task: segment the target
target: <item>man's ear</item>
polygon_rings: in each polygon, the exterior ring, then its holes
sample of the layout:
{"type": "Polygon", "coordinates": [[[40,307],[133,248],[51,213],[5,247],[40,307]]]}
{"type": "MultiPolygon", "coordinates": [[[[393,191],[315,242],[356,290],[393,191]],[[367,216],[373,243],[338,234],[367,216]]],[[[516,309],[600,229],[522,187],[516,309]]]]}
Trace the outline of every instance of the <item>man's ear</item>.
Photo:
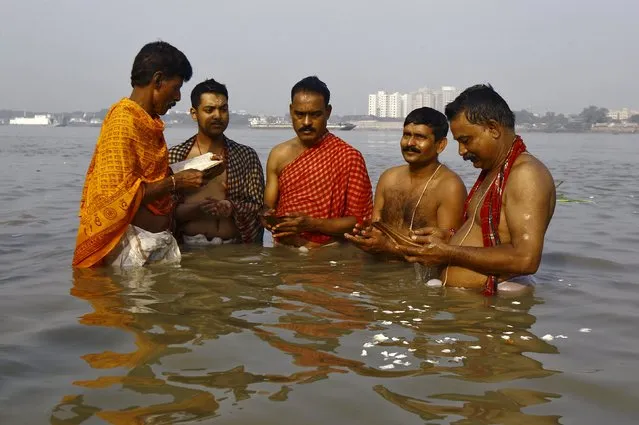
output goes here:
{"type": "Polygon", "coordinates": [[[448,142],[446,137],[445,137],[436,142],[438,143],[437,148],[437,154],[441,154],[445,149],[447,146],[448,142]]]}
{"type": "Polygon", "coordinates": [[[195,108],[191,107],[190,109],[190,113],[191,117],[194,121],[197,121],[197,110],[195,108]]]}
{"type": "Polygon", "coordinates": [[[502,135],[502,127],[494,120],[489,120],[485,127],[490,135],[494,140],[498,140],[502,135]]]}
{"type": "Polygon", "coordinates": [[[153,74],[152,81],[153,84],[155,89],[160,89],[163,81],[164,77],[163,73],[160,71],[158,71],[153,74]]]}
{"type": "Polygon", "coordinates": [[[330,118],[330,116],[332,112],[332,106],[330,104],[326,107],[327,113],[327,118],[330,118]]]}

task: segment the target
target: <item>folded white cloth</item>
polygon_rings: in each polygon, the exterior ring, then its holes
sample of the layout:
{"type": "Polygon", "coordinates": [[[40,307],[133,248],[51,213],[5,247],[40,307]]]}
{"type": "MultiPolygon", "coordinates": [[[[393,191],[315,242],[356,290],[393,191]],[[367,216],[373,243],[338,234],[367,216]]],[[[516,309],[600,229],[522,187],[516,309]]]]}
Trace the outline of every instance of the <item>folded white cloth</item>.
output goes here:
{"type": "Polygon", "coordinates": [[[148,264],[158,264],[179,263],[181,259],[181,253],[176,240],[169,231],[165,231],[157,233],[153,233],[133,225],[129,225],[125,233],[122,237],[118,244],[106,257],[106,263],[116,267],[126,268],[131,267],[141,267],[148,264]]]}

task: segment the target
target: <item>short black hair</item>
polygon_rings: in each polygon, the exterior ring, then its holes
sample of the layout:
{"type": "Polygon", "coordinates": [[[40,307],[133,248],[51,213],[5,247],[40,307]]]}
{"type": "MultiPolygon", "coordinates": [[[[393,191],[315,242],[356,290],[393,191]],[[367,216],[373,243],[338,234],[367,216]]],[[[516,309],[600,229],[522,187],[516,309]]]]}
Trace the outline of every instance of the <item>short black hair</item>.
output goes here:
{"type": "Polygon", "coordinates": [[[325,106],[328,106],[330,102],[330,92],[326,84],[320,80],[317,76],[310,76],[301,80],[294,85],[291,91],[291,103],[296,93],[301,92],[311,92],[320,94],[324,97],[325,106]]]}
{"type": "Polygon", "coordinates": [[[153,75],[157,72],[162,72],[167,79],[177,77],[181,77],[186,83],[192,76],[192,67],[185,55],[179,50],[168,43],[161,41],[157,41],[146,44],[135,57],[131,73],[131,84],[133,87],[140,86],[145,86],[151,83],[153,75]]]}
{"type": "Polygon", "coordinates": [[[493,88],[490,84],[480,84],[469,87],[465,90],[452,102],[445,106],[445,113],[448,119],[452,120],[463,112],[470,123],[478,125],[486,125],[493,120],[506,128],[514,130],[515,124],[515,118],[514,114],[506,102],[493,88]]]}
{"type": "Polygon", "coordinates": [[[449,129],[448,122],[445,115],[435,109],[428,107],[421,107],[423,108],[418,108],[410,112],[404,120],[404,126],[409,124],[424,125],[430,127],[433,132],[436,142],[446,137],[449,129]]]}
{"type": "Polygon", "coordinates": [[[220,94],[224,96],[228,99],[228,91],[225,85],[211,78],[197,84],[193,89],[190,96],[191,100],[192,107],[197,109],[201,101],[201,95],[207,93],[211,93],[220,94]]]}

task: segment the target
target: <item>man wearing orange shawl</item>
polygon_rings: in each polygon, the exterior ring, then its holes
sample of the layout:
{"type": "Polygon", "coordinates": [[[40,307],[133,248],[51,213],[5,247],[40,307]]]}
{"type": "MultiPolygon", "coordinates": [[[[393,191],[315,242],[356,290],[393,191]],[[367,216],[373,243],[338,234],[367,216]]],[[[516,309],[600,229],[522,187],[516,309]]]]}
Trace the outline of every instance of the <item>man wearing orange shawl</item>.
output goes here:
{"type": "Polygon", "coordinates": [[[202,172],[194,170],[186,170],[175,175],[170,175],[167,148],[163,134],[164,125],[159,116],[164,114],[179,100],[182,83],[190,79],[192,72],[190,64],[182,52],[165,42],[154,42],[144,46],[135,58],[131,74],[132,94],[111,107],[106,116],[87,173],[80,206],[80,222],[73,261],[73,266],[83,268],[108,263],[141,265],[154,260],[166,259],[169,254],[179,261],[179,250],[170,232],[171,217],[173,209],[172,192],[191,187],[199,187],[202,183],[202,172]]]}
{"type": "Polygon", "coordinates": [[[273,233],[274,240],[278,243],[306,248],[322,246],[339,240],[358,223],[370,219],[372,211],[372,187],[363,157],[360,152],[327,130],[327,122],[331,112],[330,91],[322,81],[313,76],[303,79],[294,86],[291,92],[290,114],[297,137],[278,145],[272,149],[267,162],[267,177],[264,202],[269,211],[265,214],[264,227],[273,233]]]}
{"type": "Polygon", "coordinates": [[[453,235],[443,230],[432,229],[415,238],[423,247],[400,247],[408,260],[432,265],[437,264],[446,266],[441,276],[444,285],[481,289],[484,295],[494,295],[498,292],[519,293],[531,290],[533,281],[532,276],[538,269],[541,259],[545,234],[554,212],[556,195],[553,178],[543,163],[529,153],[521,137],[515,134],[515,117],[505,100],[488,85],[477,85],[467,89],[445,108],[454,138],[459,142],[459,153],[463,158],[482,170],[465,203],[464,225],[453,235]]]}

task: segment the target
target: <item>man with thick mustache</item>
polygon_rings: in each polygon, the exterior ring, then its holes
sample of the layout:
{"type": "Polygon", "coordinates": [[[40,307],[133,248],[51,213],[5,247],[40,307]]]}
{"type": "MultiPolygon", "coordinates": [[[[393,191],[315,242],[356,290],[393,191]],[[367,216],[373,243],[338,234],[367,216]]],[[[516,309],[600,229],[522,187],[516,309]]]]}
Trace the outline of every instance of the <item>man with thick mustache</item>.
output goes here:
{"type": "MultiPolygon", "coordinates": [[[[466,189],[460,177],[439,161],[439,156],[447,146],[448,123],[445,115],[435,109],[424,107],[413,110],[405,119],[400,145],[403,157],[408,164],[387,169],[381,176],[376,188],[372,218],[372,222],[381,222],[410,238],[415,230],[429,228],[449,229],[452,233],[461,226],[466,189]]],[[[354,228],[353,234],[344,236],[366,252],[393,258],[403,258],[402,252],[397,249],[394,242],[378,229],[368,227],[364,229],[354,228]]]]}
{"type": "Polygon", "coordinates": [[[361,153],[327,130],[327,122],[331,114],[330,93],[325,83],[314,76],[303,79],[294,85],[291,91],[290,113],[296,137],[273,147],[267,162],[267,175],[264,199],[265,207],[269,208],[265,215],[264,225],[273,235],[275,242],[296,247],[313,248],[339,241],[347,231],[370,217],[372,209],[372,189],[365,162],[361,153]]]}
{"type": "Polygon", "coordinates": [[[489,85],[477,85],[467,89],[445,108],[453,135],[459,144],[459,154],[482,170],[465,203],[464,223],[456,234],[451,237],[448,231],[432,229],[414,238],[424,246],[418,247],[399,246],[408,261],[445,266],[441,276],[444,285],[481,289],[485,295],[493,295],[499,292],[521,293],[529,291],[533,282],[531,275],[536,272],[540,264],[545,234],[554,212],[556,196],[553,178],[544,164],[528,152],[523,140],[515,132],[515,117],[505,100],[489,85]]]}
{"type": "Polygon", "coordinates": [[[196,170],[186,170],[174,175],[169,170],[168,150],[163,133],[164,125],[159,116],[164,114],[181,99],[181,85],[192,77],[191,65],[183,53],[166,42],[159,41],[146,44],[135,57],[130,79],[133,88],[130,96],[113,105],[106,115],[86,177],[80,207],[80,220],[73,263],[77,267],[90,267],[101,264],[121,266],[143,265],[150,262],[179,261],[181,254],[171,233],[174,208],[173,195],[187,189],[199,187],[203,181],[203,173],[196,170]]]}
{"type": "Polygon", "coordinates": [[[259,218],[263,203],[264,185],[263,170],[258,156],[253,148],[236,142],[226,137],[224,133],[229,123],[228,91],[226,86],[210,78],[196,85],[191,94],[191,116],[198,126],[198,133],[183,143],[171,148],[169,152],[169,162],[174,163],[208,153],[213,154],[224,161],[224,171],[210,180],[208,178],[204,187],[186,192],[183,201],[177,208],[176,213],[179,234],[186,245],[197,246],[210,246],[228,243],[262,243],[263,231],[259,218]]]}

